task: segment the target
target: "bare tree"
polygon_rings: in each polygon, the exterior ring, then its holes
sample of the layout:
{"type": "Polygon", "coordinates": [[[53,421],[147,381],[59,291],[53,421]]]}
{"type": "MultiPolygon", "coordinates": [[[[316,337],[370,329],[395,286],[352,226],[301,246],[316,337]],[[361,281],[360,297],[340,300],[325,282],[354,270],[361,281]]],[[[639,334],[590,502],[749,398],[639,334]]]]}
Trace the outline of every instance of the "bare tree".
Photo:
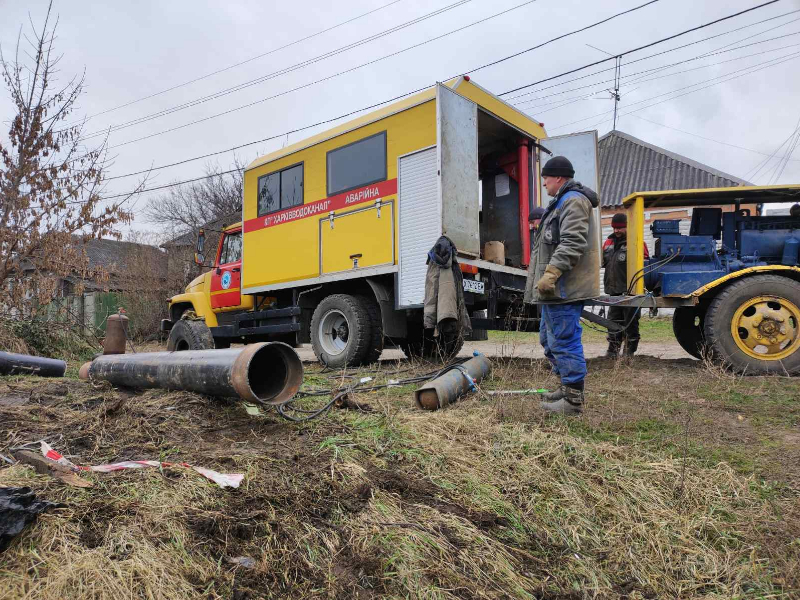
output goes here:
{"type": "Polygon", "coordinates": [[[0,49],[0,61],[4,80],[15,109],[6,143],[0,140],[0,289],[0,306],[19,308],[29,305],[28,299],[34,297],[37,304],[47,304],[58,291],[59,281],[70,276],[80,279],[102,277],[101,273],[92,273],[81,241],[108,236],[120,237],[115,228],[118,224],[131,222],[131,214],[122,208],[128,196],[113,203],[104,202],[101,196],[106,158],[104,141],[100,147],[88,148],[81,141],[82,125],[65,124],[84,88],[84,75],[72,78],[63,86],[57,83],[57,68],[61,58],[52,54],[57,22],[51,26],[51,1],[41,32],[31,23],[32,36],[19,35],[13,60],[7,60],[0,49]],[[23,48],[23,37],[30,50],[23,48]]]}
{"type": "Polygon", "coordinates": [[[226,173],[217,165],[207,165],[205,171],[207,178],[194,183],[170,188],[168,192],[150,200],[145,210],[146,218],[152,223],[157,223],[164,228],[163,233],[165,238],[170,239],[188,233],[195,233],[203,226],[220,218],[241,212],[243,193],[243,166],[236,157],[232,172],[226,173]]]}

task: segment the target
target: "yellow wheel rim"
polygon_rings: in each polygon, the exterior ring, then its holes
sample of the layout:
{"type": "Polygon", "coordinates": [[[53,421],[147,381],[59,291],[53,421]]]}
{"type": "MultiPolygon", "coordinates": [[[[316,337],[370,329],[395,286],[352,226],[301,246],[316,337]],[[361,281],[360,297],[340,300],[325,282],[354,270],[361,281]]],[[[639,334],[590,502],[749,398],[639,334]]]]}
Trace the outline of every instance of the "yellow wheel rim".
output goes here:
{"type": "Polygon", "coordinates": [[[760,296],[746,300],[736,311],[731,322],[731,331],[733,339],[741,351],[751,357],[764,361],[781,360],[800,349],[800,309],[792,302],[784,298],[775,296],[760,296]]]}

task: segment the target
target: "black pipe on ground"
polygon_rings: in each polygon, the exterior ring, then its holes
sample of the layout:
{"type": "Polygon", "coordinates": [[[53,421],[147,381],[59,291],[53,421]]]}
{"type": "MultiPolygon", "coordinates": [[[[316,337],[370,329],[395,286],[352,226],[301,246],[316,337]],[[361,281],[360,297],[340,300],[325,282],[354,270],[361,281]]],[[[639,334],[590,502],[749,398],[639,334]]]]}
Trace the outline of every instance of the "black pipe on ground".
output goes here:
{"type": "Polygon", "coordinates": [[[15,353],[0,352],[0,375],[35,375],[43,377],[63,377],[66,369],[66,362],[60,360],[15,353]]]}
{"type": "Polygon", "coordinates": [[[233,397],[238,396],[249,402],[280,404],[290,399],[295,395],[303,381],[303,366],[297,354],[289,345],[279,342],[250,344],[242,348],[127,354],[123,355],[105,355],[95,358],[83,372],[91,379],[104,380],[121,387],[145,388],[159,388],[171,390],[185,390],[214,396],[233,397]]]}
{"type": "Polygon", "coordinates": [[[454,366],[442,375],[420,387],[414,394],[416,406],[427,410],[436,410],[456,401],[459,397],[474,388],[474,384],[479,382],[491,372],[492,364],[483,354],[478,354],[462,364],[454,366]]]}

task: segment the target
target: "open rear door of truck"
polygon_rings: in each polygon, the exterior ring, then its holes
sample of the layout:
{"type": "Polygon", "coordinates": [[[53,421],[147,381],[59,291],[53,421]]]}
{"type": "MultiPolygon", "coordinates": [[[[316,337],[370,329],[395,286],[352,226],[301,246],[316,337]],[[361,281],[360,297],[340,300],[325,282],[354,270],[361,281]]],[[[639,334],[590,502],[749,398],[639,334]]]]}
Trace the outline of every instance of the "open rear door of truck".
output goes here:
{"type": "Polygon", "coordinates": [[[478,105],[446,86],[437,84],[437,158],[442,229],[442,233],[451,239],[461,254],[477,258],[480,254],[478,164],[478,105]]]}

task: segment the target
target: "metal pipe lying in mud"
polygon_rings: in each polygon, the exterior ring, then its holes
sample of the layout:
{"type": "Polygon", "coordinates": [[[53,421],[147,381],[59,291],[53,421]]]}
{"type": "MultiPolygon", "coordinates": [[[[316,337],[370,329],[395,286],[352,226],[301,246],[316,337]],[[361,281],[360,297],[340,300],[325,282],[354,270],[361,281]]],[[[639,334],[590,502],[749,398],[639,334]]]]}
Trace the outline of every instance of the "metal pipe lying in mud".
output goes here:
{"type": "Polygon", "coordinates": [[[190,391],[215,396],[233,397],[238,396],[247,401],[271,404],[281,404],[292,398],[297,392],[303,380],[303,368],[299,356],[289,345],[279,342],[249,344],[243,348],[108,355],[99,356],[81,370],[82,376],[91,379],[105,380],[117,386],[139,388],[158,388],[190,391]]]}
{"type": "Polygon", "coordinates": [[[472,358],[460,365],[455,365],[433,380],[427,383],[415,391],[415,402],[418,407],[428,410],[436,410],[456,401],[460,396],[475,388],[474,384],[479,382],[491,372],[492,364],[483,354],[477,354],[472,358]]]}
{"type": "Polygon", "coordinates": [[[63,377],[66,369],[66,362],[60,360],[22,354],[0,352],[0,375],[13,375],[17,374],[28,375],[35,375],[43,377],[63,377]]]}

